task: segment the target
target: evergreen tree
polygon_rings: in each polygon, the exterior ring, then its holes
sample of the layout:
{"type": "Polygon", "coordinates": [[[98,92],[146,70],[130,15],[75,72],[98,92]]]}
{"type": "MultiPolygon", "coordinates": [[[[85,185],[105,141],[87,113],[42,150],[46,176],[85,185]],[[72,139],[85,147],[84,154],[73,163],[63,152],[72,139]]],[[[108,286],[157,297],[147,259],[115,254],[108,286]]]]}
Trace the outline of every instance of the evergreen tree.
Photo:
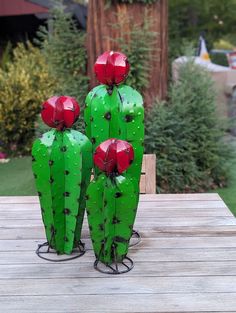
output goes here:
{"type": "Polygon", "coordinates": [[[166,192],[178,192],[201,191],[205,190],[226,184],[228,178],[227,161],[230,157],[230,153],[229,149],[223,141],[224,131],[219,127],[223,123],[217,118],[215,100],[215,94],[209,74],[199,67],[190,62],[185,65],[181,65],[179,81],[170,87],[169,100],[167,104],[163,105],[157,104],[147,113],[146,120],[146,129],[145,148],[147,153],[156,153],[157,157],[157,181],[159,190],[166,192]]]}
{"type": "MultiPolygon", "coordinates": [[[[60,95],[68,95],[76,98],[78,101],[82,109],[84,101],[88,88],[88,79],[86,75],[86,62],[85,33],[84,31],[78,29],[75,22],[70,14],[65,13],[63,6],[58,5],[55,9],[52,10],[51,18],[47,21],[47,26],[41,27],[38,32],[38,39],[35,41],[40,44],[42,51],[45,55],[48,65],[50,75],[57,80],[54,90],[55,94],[60,95]]],[[[82,128],[82,123],[80,119],[79,128],[82,128]]]]}

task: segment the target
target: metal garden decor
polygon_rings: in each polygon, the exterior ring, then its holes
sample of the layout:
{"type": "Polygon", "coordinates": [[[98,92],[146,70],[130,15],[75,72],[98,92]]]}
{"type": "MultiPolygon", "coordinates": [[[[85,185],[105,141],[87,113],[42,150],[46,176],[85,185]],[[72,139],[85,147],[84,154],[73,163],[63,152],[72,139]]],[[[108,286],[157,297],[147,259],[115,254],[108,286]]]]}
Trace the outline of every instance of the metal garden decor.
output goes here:
{"type": "Polygon", "coordinates": [[[96,258],[94,266],[100,271],[115,274],[129,271],[133,266],[132,260],[126,257],[135,217],[136,202],[135,187],[131,178],[121,175],[132,163],[134,159],[134,152],[132,146],[125,141],[114,139],[109,139],[97,147],[94,156],[94,164],[104,173],[100,173],[90,184],[87,191],[87,198],[86,207],[91,237],[96,258]],[[98,266],[100,261],[107,266],[107,269],[103,269],[98,266]],[[119,263],[124,267],[120,270],[118,265],[119,263]],[[116,265],[113,268],[112,264],[116,265]]]}
{"type": "MultiPolygon", "coordinates": [[[[136,198],[136,209],[137,209],[139,197],[139,183],[140,179],[143,153],[144,133],[144,112],[142,96],[133,88],[122,83],[128,75],[130,66],[126,56],[120,52],[106,52],[99,57],[96,62],[94,68],[97,78],[101,84],[93,89],[88,95],[86,99],[86,104],[84,116],[86,128],[86,134],[90,139],[92,143],[94,152],[98,145],[110,138],[115,138],[124,140],[132,144],[134,151],[134,161],[123,175],[130,178],[134,185],[136,198]]],[[[99,174],[99,170],[95,168],[95,175],[99,174]]],[[[139,236],[137,232],[133,231],[134,235],[139,236]]]]}
{"type": "MultiPolygon", "coordinates": [[[[84,247],[80,239],[85,207],[85,197],[86,189],[90,180],[90,175],[92,164],[92,149],[91,144],[88,138],[80,132],[70,129],[79,116],[80,110],[78,103],[73,98],[64,96],[58,97],[55,96],[47,100],[43,105],[41,115],[44,122],[53,129],[46,133],[39,139],[34,142],[32,150],[32,166],[41,207],[43,221],[48,242],[43,245],[49,246],[47,252],[53,249],[59,254],[71,254],[74,248],[78,248],[80,253],[73,257],[77,257],[84,253],[84,247]]],[[[37,252],[42,258],[46,258],[41,251],[42,246],[39,246],[37,252]]]]}
{"type": "MultiPolygon", "coordinates": [[[[97,78],[101,84],[93,89],[87,96],[84,115],[86,132],[87,137],[79,132],[70,128],[79,116],[80,109],[75,99],[66,96],[52,97],[44,103],[41,115],[44,122],[54,129],[46,133],[34,142],[32,151],[33,161],[33,170],[38,191],[47,240],[43,246],[49,247],[44,253],[53,252],[59,254],[73,254],[72,258],[80,256],[84,253],[84,247],[80,239],[86,200],[87,213],[90,233],[96,258],[94,266],[99,271],[111,274],[119,274],[129,271],[133,266],[133,262],[127,255],[130,239],[133,233],[139,236],[133,229],[139,198],[139,185],[143,153],[144,129],[144,111],[142,97],[137,91],[123,83],[129,72],[129,64],[125,54],[110,51],[103,54],[97,59],[94,68],[97,78]],[[94,178],[89,184],[92,165],[92,157],[94,162],[93,170],[94,178]],[[77,256],[73,255],[74,248],[79,248],[77,256]]],[[[44,256],[40,245],[37,251],[39,256],[48,259],[44,256]]]]}

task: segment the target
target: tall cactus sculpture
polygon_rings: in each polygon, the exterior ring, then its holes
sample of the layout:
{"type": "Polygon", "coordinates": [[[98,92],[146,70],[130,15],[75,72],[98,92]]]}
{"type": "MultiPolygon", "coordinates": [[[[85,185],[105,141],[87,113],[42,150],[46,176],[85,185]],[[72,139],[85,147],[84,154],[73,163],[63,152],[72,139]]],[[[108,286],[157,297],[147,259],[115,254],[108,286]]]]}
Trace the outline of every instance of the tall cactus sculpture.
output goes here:
{"type": "MultiPolygon", "coordinates": [[[[91,237],[96,258],[95,268],[99,261],[110,267],[113,274],[117,274],[121,272],[116,267],[115,269],[110,265],[124,262],[128,251],[129,241],[132,234],[133,225],[135,218],[136,201],[135,188],[131,178],[123,176],[124,171],[131,165],[134,159],[134,152],[132,146],[125,141],[114,139],[109,139],[98,146],[94,154],[94,163],[102,172],[94,178],[87,190],[87,196],[86,207],[91,237]]],[[[125,272],[131,269],[125,264],[125,272]]]]}
{"type": "Polygon", "coordinates": [[[55,249],[58,254],[71,254],[74,248],[80,246],[80,239],[85,207],[85,193],[90,180],[90,175],[92,164],[92,147],[88,138],[81,133],[70,128],[79,116],[80,110],[78,103],[73,98],[64,96],[59,97],[55,96],[47,100],[43,105],[41,115],[44,122],[53,129],[45,133],[42,137],[34,142],[32,150],[32,167],[40,202],[43,222],[49,247],[55,249]]]}
{"type": "MultiPolygon", "coordinates": [[[[91,90],[87,96],[84,116],[86,128],[86,134],[90,139],[92,143],[94,152],[98,145],[109,138],[115,138],[124,140],[132,144],[135,154],[134,161],[123,175],[131,180],[134,184],[136,197],[136,208],[137,208],[139,196],[139,185],[143,153],[144,131],[144,112],[142,96],[135,90],[129,86],[121,84],[127,76],[129,71],[129,64],[126,56],[120,52],[106,52],[99,57],[96,62],[94,68],[97,78],[102,85],[100,85],[91,90]]],[[[99,174],[99,170],[95,168],[95,175],[99,174]]]]}

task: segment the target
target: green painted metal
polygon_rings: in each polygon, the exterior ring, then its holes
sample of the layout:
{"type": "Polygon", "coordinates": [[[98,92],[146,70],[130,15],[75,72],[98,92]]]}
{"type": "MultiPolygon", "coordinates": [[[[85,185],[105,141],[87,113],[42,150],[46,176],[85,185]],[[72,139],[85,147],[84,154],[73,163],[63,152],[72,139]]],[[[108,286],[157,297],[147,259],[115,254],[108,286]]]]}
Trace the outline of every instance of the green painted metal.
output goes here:
{"type": "Polygon", "coordinates": [[[58,254],[71,254],[74,247],[78,246],[80,239],[85,207],[85,197],[86,189],[89,183],[92,164],[92,147],[88,138],[84,135],[74,130],[67,129],[63,131],[59,131],[52,129],[34,142],[32,150],[32,167],[35,178],[36,186],[39,196],[42,214],[43,223],[44,223],[47,240],[52,248],[56,250],[58,254]]]}
{"type": "Polygon", "coordinates": [[[114,262],[122,262],[128,251],[129,243],[132,234],[133,224],[135,219],[136,203],[135,187],[131,179],[123,176],[109,177],[102,173],[101,173],[91,182],[87,190],[86,200],[86,206],[91,237],[96,258],[106,264],[111,264],[114,262]]]}
{"type": "MultiPolygon", "coordinates": [[[[136,199],[136,208],[137,208],[139,196],[139,184],[141,173],[142,160],[144,148],[143,149],[144,135],[144,110],[142,96],[135,90],[129,86],[124,85],[114,86],[111,92],[106,85],[99,85],[90,91],[86,99],[86,103],[84,115],[86,130],[86,134],[90,139],[92,143],[94,152],[97,146],[104,141],[110,138],[115,138],[124,140],[132,144],[134,151],[134,161],[132,164],[123,175],[133,181],[135,187],[136,199]]],[[[96,167],[95,172],[95,176],[100,172],[96,167]]]]}

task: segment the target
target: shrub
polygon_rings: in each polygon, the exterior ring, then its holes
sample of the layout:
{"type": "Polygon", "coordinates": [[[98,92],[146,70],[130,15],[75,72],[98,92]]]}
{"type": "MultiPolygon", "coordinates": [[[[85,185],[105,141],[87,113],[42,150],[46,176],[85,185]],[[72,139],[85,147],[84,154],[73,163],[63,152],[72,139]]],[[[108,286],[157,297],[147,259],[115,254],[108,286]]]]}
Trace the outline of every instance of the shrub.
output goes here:
{"type": "Polygon", "coordinates": [[[26,46],[21,43],[14,49],[12,62],[8,62],[5,70],[0,69],[0,134],[2,150],[3,150],[10,154],[22,154],[27,153],[31,150],[31,145],[34,135],[34,123],[40,110],[40,105],[43,99],[48,98],[52,93],[53,80],[49,77],[47,67],[44,58],[40,52],[40,50],[34,47],[28,42],[26,46]]]}
{"type": "Polygon", "coordinates": [[[147,112],[146,121],[146,129],[145,148],[147,153],[156,153],[157,157],[157,177],[158,191],[167,192],[178,192],[201,191],[225,184],[228,178],[226,162],[230,155],[229,150],[223,142],[224,131],[220,127],[222,124],[217,117],[215,107],[215,93],[213,89],[212,82],[208,74],[199,67],[190,62],[180,67],[180,77],[179,81],[170,87],[169,98],[169,102],[164,104],[156,103],[152,109],[147,112]]]}
{"type": "Polygon", "coordinates": [[[12,44],[9,40],[3,49],[0,59],[0,68],[4,70],[6,69],[7,63],[11,61],[12,57],[12,48],[13,50],[12,44]]]}

